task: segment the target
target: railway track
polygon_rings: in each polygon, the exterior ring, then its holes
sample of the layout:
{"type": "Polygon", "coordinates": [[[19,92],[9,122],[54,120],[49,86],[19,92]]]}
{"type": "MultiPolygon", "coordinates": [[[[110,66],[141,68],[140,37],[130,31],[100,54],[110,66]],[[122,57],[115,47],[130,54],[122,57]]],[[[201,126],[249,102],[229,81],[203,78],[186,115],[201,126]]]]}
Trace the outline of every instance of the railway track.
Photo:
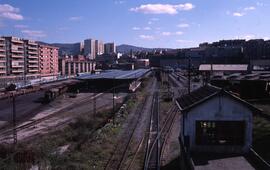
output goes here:
{"type": "MultiPolygon", "coordinates": [[[[59,112],[62,112],[71,108],[78,105],[78,103],[83,104],[87,102],[89,102],[89,95],[78,102],[73,103],[68,106],[53,113],[38,119],[32,121],[27,123],[22,123],[22,124],[17,126],[16,128],[12,128],[3,130],[0,132],[1,140],[2,141],[10,138],[9,136],[13,134],[14,132],[15,129],[17,134],[20,131],[24,130],[28,128],[30,128],[39,124],[56,116],[56,115],[59,116],[59,112]]],[[[91,97],[90,100],[97,99],[97,98],[102,96],[105,93],[100,93],[96,95],[91,97]]],[[[101,108],[105,106],[103,106],[98,107],[101,108]]]]}
{"type": "Polygon", "coordinates": [[[149,130],[149,134],[148,145],[146,151],[145,161],[144,166],[144,170],[155,169],[160,169],[161,163],[161,161],[163,161],[162,157],[164,154],[165,147],[168,143],[168,139],[175,119],[177,114],[178,109],[175,105],[170,109],[166,119],[165,120],[164,124],[163,124],[161,129],[159,126],[159,118],[157,118],[159,115],[159,110],[158,99],[157,99],[153,101],[151,123],[149,130]]]}
{"type": "Polygon", "coordinates": [[[161,130],[161,134],[160,138],[161,142],[161,147],[160,160],[162,166],[164,161],[164,156],[165,148],[168,143],[169,136],[170,136],[174,121],[178,112],[177,113],[178,109],[177,106],[174,105],[172,109],[171,109],[169,114],[166,120],[165,121],[163,128],[161,130]]]}
{"type": "MultiPolygon", "coordinates": [[[[124,136],[128,136],[128,139],[126,140],[122,140],[118,142],[119,144],[118,146],[117,144],[115,151],[110,158],[105,168],[105,169],[110,170],[117,170],[122,168],[123,164],[128,152],[134,133],[139,122],[148,97],[145,97],[141,103],[138,106],[135,113],[135,120],[133,121],[129,124],[129,129],[131,129],[124,132],[124,136]]],[[[139,146],[138,147],[141,145],[142,141],[141,141],[139,146]]]]}
{"type": "Polygon", "coordinates": [[[160,149],[159,130],[159,93],[155,91],[152,104],[151,119],[149,129],[149,135],[146,150],[146,152],[144,164],[144,170],[153,169],[159,169],[160,165],[159,159],[160,157],[160,149]]]}

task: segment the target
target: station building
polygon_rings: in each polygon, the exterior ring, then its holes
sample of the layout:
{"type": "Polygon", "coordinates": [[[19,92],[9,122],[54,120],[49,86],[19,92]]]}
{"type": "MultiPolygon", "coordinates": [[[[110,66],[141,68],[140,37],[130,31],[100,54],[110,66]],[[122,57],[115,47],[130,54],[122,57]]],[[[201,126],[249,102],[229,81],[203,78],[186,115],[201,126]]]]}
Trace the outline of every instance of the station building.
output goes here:
{"type": "Polygon", "coordinates": [[[253,113],[261,111],[243,100],[220,88],[213,86],[207,85],[177,99],[176,103],[182,113],[180,124],[181,125],[180,140],[186,149],[192,153],[197,152],[227,153],[235,153],[240,154],[248,152],[252,144],[252,135],[253,113]]]}

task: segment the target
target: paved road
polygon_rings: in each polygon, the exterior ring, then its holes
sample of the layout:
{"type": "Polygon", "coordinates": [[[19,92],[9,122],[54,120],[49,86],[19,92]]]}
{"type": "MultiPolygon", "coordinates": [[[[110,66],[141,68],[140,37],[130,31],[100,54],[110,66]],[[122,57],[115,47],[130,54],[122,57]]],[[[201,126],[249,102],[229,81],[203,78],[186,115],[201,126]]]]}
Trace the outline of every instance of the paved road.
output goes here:
{"type": "MultiPolygon", "coordinates": [[[[25,117],[27,114],[27,116],[31,116],[41,108],[42,104],[37,102],[37,101],[39,98],[44,96],[44,92],[40,91],[39,92],[33,93],[28,94],[16,97],[16,108],[17,118],[19,119],[25,117]]],[[[12,99],[3,99],[5,100],[0,100],[0,121],[8,121],[12,120],[12,99]]]]}

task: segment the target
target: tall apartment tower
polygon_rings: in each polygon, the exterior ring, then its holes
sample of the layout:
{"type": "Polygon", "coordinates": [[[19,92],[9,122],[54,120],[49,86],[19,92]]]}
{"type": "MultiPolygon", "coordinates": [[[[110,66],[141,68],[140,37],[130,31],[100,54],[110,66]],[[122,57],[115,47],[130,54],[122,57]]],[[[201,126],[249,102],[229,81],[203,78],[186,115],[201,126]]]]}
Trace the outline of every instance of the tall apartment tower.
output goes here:
{"type": "Polygon", "coordinates": [[[116,48],[115,43],[106,43],[104,46],[105,54],[109,54],[116,53],[116,48]]]}
{"type": "Polygon", "coordinates": [[[39,60],[40,64],[39,71],[40,72],[42,76],[56,76],[58,73],[58,58],[59,48],[51,46],[45,45],[39,45],[39,60]]]}
{"type": "Polygon", "coordinates": [[[104,46],[103,42],[99,40],[95,40],[95,49],[96,55],[102,55],[104,52],[104,46]]]}
{"type": "Polygon", "coordinates": [[[90,59],[95,59],[96,55],[95,40],[91,39],[87,39],[85,40],[84,41],[84,55],[88,57],[90,59]]]}
{"type": "Polygon", "coordinates": [[[84,54],[84,42],[80,42],[80,54],[84,54]]]}

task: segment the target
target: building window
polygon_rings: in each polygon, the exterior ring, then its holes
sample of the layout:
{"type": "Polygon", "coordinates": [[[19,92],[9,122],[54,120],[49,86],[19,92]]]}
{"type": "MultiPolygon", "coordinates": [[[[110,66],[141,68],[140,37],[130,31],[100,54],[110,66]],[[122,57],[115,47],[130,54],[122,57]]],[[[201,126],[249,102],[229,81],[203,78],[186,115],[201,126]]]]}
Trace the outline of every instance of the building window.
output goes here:
{"type": "Polygon", "coordinates": [[[245,122],[243,121],[196,121],[196,144],[199,145],[242,145],[244,144],[245,134],[245,122]]]}

